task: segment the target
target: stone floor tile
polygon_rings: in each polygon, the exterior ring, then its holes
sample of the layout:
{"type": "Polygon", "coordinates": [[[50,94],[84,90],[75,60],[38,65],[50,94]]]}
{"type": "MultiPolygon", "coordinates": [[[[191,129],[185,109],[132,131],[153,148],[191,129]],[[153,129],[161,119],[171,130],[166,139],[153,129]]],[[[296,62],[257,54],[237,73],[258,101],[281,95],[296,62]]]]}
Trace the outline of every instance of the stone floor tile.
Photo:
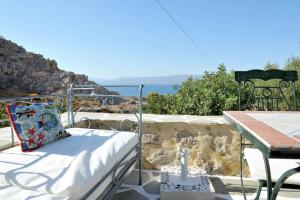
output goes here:
{"type": "Polygon", "coordinates": [[[143,186],[144,190],[148,193],[153,194],[160,194],[160,182],[159,182],[156,180],[153,181],[143,186]]]}
{"type": "Polygon", "coordinates": [[[147,200],[149,199],[145,197],[139,193],[134,190],[131,190],[129,191],[117,193],[113,196],[112,200],[147,200]]]}

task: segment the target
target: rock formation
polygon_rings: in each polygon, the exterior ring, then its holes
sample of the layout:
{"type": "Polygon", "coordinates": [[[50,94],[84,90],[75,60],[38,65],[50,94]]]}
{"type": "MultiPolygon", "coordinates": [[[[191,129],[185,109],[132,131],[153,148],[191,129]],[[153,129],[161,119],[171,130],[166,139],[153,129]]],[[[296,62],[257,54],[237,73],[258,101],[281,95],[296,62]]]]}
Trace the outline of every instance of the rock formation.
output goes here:
{"type": "MultiPolygon", "coordinates": [[[[78,84],[96,84],[93,81],[89,81],[87,76],[59,69],[56,61],[54,60],[44,58],[43,55],[28,52],[22,47],[0,36],[0,96],[5,97],[25,95],[30,93],[45,94],[64,91],[68,88],[71,83],[78,84]]],[[[110,92],[103,88],[100,88],[101,92],[106,94],[110,92]]]]}

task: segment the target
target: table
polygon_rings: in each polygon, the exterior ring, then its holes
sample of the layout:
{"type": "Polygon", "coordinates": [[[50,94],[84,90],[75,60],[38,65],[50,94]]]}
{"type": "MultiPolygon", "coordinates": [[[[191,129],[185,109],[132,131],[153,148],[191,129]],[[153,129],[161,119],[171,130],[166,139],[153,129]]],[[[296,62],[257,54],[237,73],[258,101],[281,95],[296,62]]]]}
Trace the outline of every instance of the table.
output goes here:
{"type": "Polygon", "coordinates": [[[272,190],[272,182],[268,158],[278,158],[285,159],[289,158],[296,159],[300,159],[300,112],[290,112],[286,111],[282,112],[262,111],[226,111],[222,113],[226,120],[237,128],[240,133],[244,136],[262,152],[266,170],[268,199],[276,199],[279,190],[287,178],[296,173],[300,172],[300,167],[289,170],[282,175],[272,190]]]}
{"type": "Polygon", "coordinates": [[[161,176],[160,199],[163,200],[180,200],[184,199],[193,200],[211,200],[215,199],[214,189],[209,179],[200,168],[197,167],[189,168],[189,173],[188,180],[181,180],[180,167],[178,166],[161,166],[161,176]]]}

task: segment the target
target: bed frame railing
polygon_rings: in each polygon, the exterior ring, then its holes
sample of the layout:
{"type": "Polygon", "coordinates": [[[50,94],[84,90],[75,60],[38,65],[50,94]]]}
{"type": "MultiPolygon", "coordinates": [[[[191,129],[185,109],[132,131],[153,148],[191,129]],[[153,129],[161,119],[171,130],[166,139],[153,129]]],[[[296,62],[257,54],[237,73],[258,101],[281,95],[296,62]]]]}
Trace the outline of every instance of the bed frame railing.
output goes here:
{"type": "MultiPolygon", "coordinates": [[[[100,105],[105,106],[111,104],[115,104],[115,102],[125,100],[132,97],[124,96],[117,94],[105,94],[97,93],[96,91],[100,86],[98,85],[73,85],[73,83],[67,91],[67,104],[68,122],[70,127],[76,126],[76,122],[75,118],[78,112],[81,112],[82,108],[75,110],[73,106],[73,101],[74,103],[75,98],[94,98],[100,105]]],[[[138,160],[139,178],[139,184],[143,183],[142,182],[141,178],[142,160],[141,150],[142,130],[142,111],[143,89],[144,85],[102,85],[100,87],[111,88],[137,88],[137,96],[133,97],[139,99],[138,100],[138,111],[130,113],[136,117],[137,121],[137,128],[133,131],[138,134],[138,143],[135,149],[137,151],[137,155],[136,160],[138,160]]],[[[116,184],[122,177],[116,178],[115,175],[117,170],[121,167],[125,165],[130,163],[129,161],[121,160],[119,164],[112,170],[113,176],[113,182],[116,184]]],[[[120,123],[120,130],[125,130],[122,128],[126,127],[131,129],[134,122],[129,119],[123,119],[120,123]]],[[[86,117],[82,117],[82,118],[76,121],[82,122],[83,120],[87,120],[89,124],[87,128],[91,128],[91,119],[86,117]]],[[[84,107],[85,109],[90,107],[84,107]]]]}

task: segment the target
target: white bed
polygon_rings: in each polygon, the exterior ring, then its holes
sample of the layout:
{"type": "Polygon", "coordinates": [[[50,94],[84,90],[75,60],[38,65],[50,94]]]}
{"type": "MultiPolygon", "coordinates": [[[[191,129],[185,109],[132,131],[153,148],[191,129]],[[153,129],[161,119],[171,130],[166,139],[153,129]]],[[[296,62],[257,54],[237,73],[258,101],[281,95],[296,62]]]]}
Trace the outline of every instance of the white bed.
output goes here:
{"type": "MultiPolygon", "coordinates": [[[[72,128],[67,130],[73,136],[49,144],[32,152],[23,153],[19,146],[0,152],[0,199],[65,199],[80,199],[92,188],[123,158],[138,144],[138,134],[130,132],[111,131],[95,129],[88,129],[72,128]]],[[[102,193],[107,186],[111,183],[112,174],[104,180],[90,197],[91,200],[102,193]]],[[[136,151],[132,151],[125,160],[128,160],[136,155],[136,151]]]]}

